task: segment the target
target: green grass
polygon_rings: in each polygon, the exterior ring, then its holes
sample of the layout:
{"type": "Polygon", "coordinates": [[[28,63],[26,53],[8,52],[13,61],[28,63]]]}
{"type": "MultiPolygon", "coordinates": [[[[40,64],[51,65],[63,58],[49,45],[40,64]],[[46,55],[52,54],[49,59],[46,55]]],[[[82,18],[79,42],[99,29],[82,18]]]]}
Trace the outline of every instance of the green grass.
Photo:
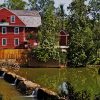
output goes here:
{"type": "Polygon", "coordinates": [[[87,67],[89,68],[69,68],[65,69],[49,68],[25,68],[19,69],[21,70],[17,73],[24,77],[34,82],[38,83],[42,86],[52,90],[58,92],[58,87],[63,81],[67,81],[70,82],[73,87],[74,87],[75,91],[78,91],[87,90],[91,95],[92,98],[95,94],[100,94],[100,75],[98,75],[98,67],[89,67],[91,68],[87,67]]]}

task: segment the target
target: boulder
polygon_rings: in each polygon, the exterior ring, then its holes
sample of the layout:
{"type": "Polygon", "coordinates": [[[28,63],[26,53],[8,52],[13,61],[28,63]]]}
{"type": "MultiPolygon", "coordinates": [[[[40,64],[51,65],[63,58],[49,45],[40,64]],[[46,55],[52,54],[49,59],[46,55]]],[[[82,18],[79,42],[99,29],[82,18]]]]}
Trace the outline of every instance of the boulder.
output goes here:
{"type": "Polygon", "coordinates": [[[22,93],[26,95],[31,95],[34,89],[35,91],[35,88],[39,88],[40,86],[40,85],[27,80],[23,81],[20,81],[17,86],[17,89],[22,93]]]}
{"type": "Polygon", "coordinates": [[[16,86],[16,88],[21,81],[26,81],[26,79],[18,75],[16,75],[16,80],[17,78],[16,84],[15,84],[16,86]]]}
{"type": "Polygon", "coordinates": [[[7,69],[5,68],[0,68],[0,72],[1,71],[7,72],[7,69]]]}
{"type": "Polygon", "coordinates": [[[16,74],[9,72],[7,72],[4,76],[4,80],[5,80],[10,83],[14,83],[14,82],[16,78],[16,74]]]}
{"type": "Polygon", "coordinates": [[[45,88],[39,88],[37,94],[37,99],[42,100],[60,100],[60,97],[57,95],[58,94],[45,88]]]}
{"type": "Polygon", "coordinates": [[[0,68],[0,78],[2,76],[5,71],[6,74],[7,70],[4,68],[0,68]]]}

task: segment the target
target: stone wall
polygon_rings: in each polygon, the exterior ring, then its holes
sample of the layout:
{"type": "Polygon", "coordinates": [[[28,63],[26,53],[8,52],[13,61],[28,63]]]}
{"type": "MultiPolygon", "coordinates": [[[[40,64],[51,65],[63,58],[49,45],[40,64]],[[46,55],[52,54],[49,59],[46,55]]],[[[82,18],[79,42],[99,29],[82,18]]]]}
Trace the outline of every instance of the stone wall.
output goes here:
{"type": "Polygon", "coordinates": [[[58,94],[52,91],[42,87],[38,84],[28,80],[20,76],[10,72],[3,68],[0,68],[0,77],[5,78],[4,79],[4,80],[10,83],[15,85],[17,90],[19,91],[24,95],[32,95],[32,92],[36,90],[37,89],[38,89],[37,94],[37,98],[40,100],[61,100],[59,96],[57,95],[58,94]],[[6,74],[2,77],[2,74],[4,73],[6,74]],[[16,79],[16,84],[15,82],[16,79]]]}

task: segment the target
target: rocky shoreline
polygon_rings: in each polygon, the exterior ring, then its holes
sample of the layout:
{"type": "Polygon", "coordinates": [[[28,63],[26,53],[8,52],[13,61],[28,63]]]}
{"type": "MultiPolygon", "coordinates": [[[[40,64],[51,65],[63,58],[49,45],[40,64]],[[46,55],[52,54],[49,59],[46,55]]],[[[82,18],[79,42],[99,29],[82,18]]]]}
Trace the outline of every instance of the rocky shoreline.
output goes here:
{"type": "Polygon", "coordinates": [[[36,96],[38,100],[63,100],[65,99],[61,99],[58,95],[58,94],[52,91],[42,87],[38,84],[28,80],[20,76],[15,74],[15,73],[10,72],[6,69],[4,68],[0,68],[0,77],[4,78],[4,80],[10,83],[15,85],[16,89],[22,93],[24,95],[32,95],[33,91],[36,91],[34,90],[38,89],[37,94],[36,96]]]}

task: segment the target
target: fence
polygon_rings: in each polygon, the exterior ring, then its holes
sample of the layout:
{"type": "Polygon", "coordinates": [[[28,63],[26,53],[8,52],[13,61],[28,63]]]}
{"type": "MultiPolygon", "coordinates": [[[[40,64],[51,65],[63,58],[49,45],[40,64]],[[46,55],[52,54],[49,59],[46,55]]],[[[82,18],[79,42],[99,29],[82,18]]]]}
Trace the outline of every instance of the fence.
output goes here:
{"type": "Polygon", "coordinates": [[[22,49],[4,49],[0,50],[0,59],[18,59],[22,58],[25,54],[26,50],[22,49]]]}

